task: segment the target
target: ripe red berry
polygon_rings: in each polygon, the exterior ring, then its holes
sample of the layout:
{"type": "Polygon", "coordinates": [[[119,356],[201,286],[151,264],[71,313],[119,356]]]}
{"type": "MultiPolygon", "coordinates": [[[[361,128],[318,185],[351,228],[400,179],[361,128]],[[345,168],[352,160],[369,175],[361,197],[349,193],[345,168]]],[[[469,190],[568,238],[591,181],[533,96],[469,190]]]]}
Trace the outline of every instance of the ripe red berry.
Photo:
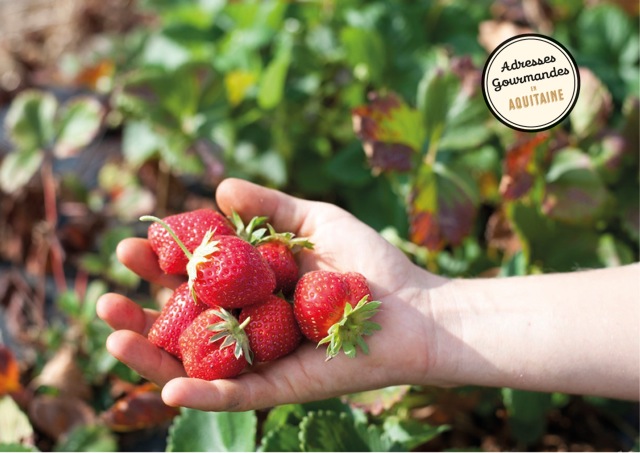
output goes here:
{"type": "Polygon", "coordinates": [[[265,301],[242,309],[238,321],[242,323],[247,319],[251,319],[245,328],[254,359],[258,362],[265,362],[277,359],[290,353],[296,349],[302,339],[302,335],[296,321],[293,311],[293,306],[285,300],[272,294],[265,301]]]}
{"type": "Polygon", "coordinates": [[[267,262],[275,274],[276,280],[276,285],[275,292],[281,291],[286,295],[292,294],[297,283],[299,270],[293,253],[290,247],[282,242],[276,240],[263,243],[257,246],[258,251],[267,262]]]}
{"type": "MultiPolygon", "coordinates": [[[[200,209],[170,216],[163,219],[171,228],[187,249],[192,252],[200,245],[205,234],[209,231],[214,231],[216,236],[227,235],[235,235],[235,230],[227,218],[213,209],[200,209]]],[[[148,237],[151,247],[158,256],[159,265],[163,271],[169,274],[178,274],[187,275],[186,267],[188,258],[165,227],[158,223],[154,223],[149,226],[148,237]]]]}
{"type": "Polygon", "coordinates": [[[263,301],[273,292],[276,284],[275,276],[268,264],[251,244],[235,236],[221,236],[217,238],[211,238],[209,234],[200,246],[195,250],[192,258],[187,265],[190,284],[199,301],[211,306],[219,306],[225,308],[240,308],[263,301]]]}
{"type": "Polygon", "coordinates": [[[171,354],[180,359],[182,358],[180,351],[179,342],[180,335],[192,322],[199,314],[209,307],[204,304],[196,302],[193,298],[187,283],[185,282],[176,289],[169,300],[162,309],[160,314],[152,326],[148,334],[148,338],[151,343],[162,348],[171,354]]]}
{"type": "Polygon", "coordinates": [[[250,352],[248,348],[248,340],[242,328],[231,314],[222,309],[209,308],[196,317],[192,323],[182,334],[179,341],[185,370],[189,377],[210,380],[234,377],[241,373],[250,361],[250,352]]]}
{"type": "Polygon", "coordinates": [[[348,357],[355,357],[357,344],[366,354],[368,350],[362,337],[380,329],[379,325],[368,320],[376,313],[380,305],[379,301],[370,301],[371,294],[363,276],[355,273],[344,274],[335,272],[318,270],[307,273],[300,278],[296,287],[294,295],[294,313],[301,330],[306,337],[319,344],[330,343],[327,352],[327,359],[331,358],[338,354],[342,348],[348,357]]]}

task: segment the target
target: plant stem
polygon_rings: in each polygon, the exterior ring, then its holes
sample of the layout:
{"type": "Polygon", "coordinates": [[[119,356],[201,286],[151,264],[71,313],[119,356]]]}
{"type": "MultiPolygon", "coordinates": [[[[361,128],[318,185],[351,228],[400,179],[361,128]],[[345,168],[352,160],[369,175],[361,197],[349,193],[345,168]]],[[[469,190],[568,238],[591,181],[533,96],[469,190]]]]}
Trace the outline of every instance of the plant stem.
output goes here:
{"type": "Polygon", "coordinates": [[[48,232],[52,265],[52,270],[58,291],[62,292],[67,290],[66,280],[64,272],[64,251],[56,233],[58,221],[58,214],[56,196],[56,185],[52,167],[52,162],[50,158],[45,157],[41,171],[41,175],[43,190],[45,213],[45,220],[48,226],[48,232]]]}
{"type": "Polygon", "coordinates": [[[184,244],[178,237],[171,227],[165,222],[159,218],[154,216],[147,215],[140,217],[139,221],[145,221],[156,222],[163,226],[182,250],[185,254],[188,259],[192,259],[193,255],[186,247],[184,244]]]}

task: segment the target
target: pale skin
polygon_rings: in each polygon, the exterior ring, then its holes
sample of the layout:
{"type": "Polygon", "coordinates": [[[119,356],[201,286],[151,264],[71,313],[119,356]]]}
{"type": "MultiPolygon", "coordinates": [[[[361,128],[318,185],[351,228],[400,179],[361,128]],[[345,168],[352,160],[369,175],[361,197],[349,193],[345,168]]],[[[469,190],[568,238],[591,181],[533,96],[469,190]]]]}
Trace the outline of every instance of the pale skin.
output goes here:
{"type": "MultiPolygon", "coordinates": [[[[325,363],[324,351],[307,342],[288,357],[254,367],[234,379],[210,381],[187,378],[179,361],[147,341],[145,336],[157,314],[118,294],[107,294],[98,301],[98,315],[115,330],[107,340],[107,348],[115,357],[162,387],[162,397],[167,404],[213,411],[241,411],[297,402],[306,402],[399,384],[444,386],[475,385],[578,394],[637,400],[640,386],[639,297],[640,264],[607,269],[498,279],[449,279],[434,275],[415,265],[376,232],[345,211],[330,204],[303,200],[240,180],[228,179],[219,184],[215,201],[226,215],[235,210],[246,220],[256,215],[267,215],[275,228],[310,238],[316,249],[299,253],[300,273],[318,269],[360,272],[368,279],[374,298],[382,302],[381,311],[373,318],[383,329],[366,339],[370,349],[369,355],[359,353],[354,360],[342,355],[325,363]]],[[[133,238],[123,241],[117,249],[119,260],[146,280],[174,289],[184,279],[166,275],[159,269],[156,257],[145,239],[133,238]]]]}

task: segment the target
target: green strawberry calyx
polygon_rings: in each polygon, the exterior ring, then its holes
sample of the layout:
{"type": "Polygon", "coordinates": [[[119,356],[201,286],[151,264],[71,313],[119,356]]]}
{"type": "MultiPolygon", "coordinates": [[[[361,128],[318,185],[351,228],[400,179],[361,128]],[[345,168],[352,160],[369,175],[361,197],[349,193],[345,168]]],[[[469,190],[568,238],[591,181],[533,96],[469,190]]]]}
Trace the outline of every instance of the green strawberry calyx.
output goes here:
{"type": "Polygon", "coordinates": [[[187,264],[188,284],[195,299],[194,283],[197,276],[197,269],[198,265],[208,262],[211,256],[220,249],[218,248],[219,240],[211,240],[216,232],[213,230],[209,230],[205,235],[201,243],[194,251],[187,264]]]}
{"type": "Polygon", "coordinates": [[[350,358],[356,357],[356,350],[358,345],[365,355],[369,353],[369,349],[362,336],[373,334],[376,331],[381,330],[381,326],[378,324],[369,320],[372,317],[379,311],[381,301],[369,301],[369,296],[365,295],[353,308],[348,302],[345,306],[342,318],[328,329],[328,335],[319,342],[318,346],[328,343],[326,354],[327,361],[338,355],[341,350],[350,358]]]}
{"type": "Polygon", "coordinates": [[[223,349],[227,347],[234,346],[234,356],[238,359],[243,355],[248,363],[252,365],[253,359],[253,354],[250,347],[248,338],[244,329],[250,321],[250,317],[244,320],[242,324],[229,312],[223,308],[219,307],[213,310],[217,316],[222,320],[218,322],[210,325],[206,329],[216,333],[210,337],[209,342],[214,343],[223,339],[220,349],[223,349]]]}
{"type": "Polygon", "coordinates": [[[262,216],[253,217],[246,226],[236,211],[232,211],[231,221],[235,227],[237,235],[246,241],[255,246],[261,245],[269,242],[278,241],[286,245],[295,252],[301,248],[313,249],[313,243],[306,238],[302,237],[295,237],[295,234],[291,232],[277,232],[272,225],[267,223],[265,228],[268,217],[262,216]]]}
{"type": "Polygon", "coordinates": [[[194,284],[197,274],[197,266],[208,261],[210,256],[218,250],[219,240],[212,240],[215,233],[215,229],[207,231],[200,245],[191,253],[170,226],[160,218],[154,216],[146,215],[141,217],[139,221],[145,221],[156,222],[163,226],[183,252],[189,260],[187,264],[188,283],[193,299],[197,300],[196,294],[194,288],[194,284]]]}

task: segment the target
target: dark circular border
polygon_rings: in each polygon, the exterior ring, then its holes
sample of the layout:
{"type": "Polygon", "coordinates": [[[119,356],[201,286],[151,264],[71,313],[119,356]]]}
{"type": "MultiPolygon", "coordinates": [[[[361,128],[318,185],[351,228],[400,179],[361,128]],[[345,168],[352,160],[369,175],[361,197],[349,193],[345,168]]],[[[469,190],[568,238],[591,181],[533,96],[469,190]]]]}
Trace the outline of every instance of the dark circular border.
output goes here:
{"type": "Polygon", "coordinates": [[[513,129],[523,132],[538,132],[550,129],[564,120],[572,111],[579,97],[581,82],[577,63],[572,55],[565,46],[553,38],[544,35],[533,33],[527,33],[514,36],[504,41],[491,52],[485,63],[482,74],[482,93],[486,104],[493,116],[506,126],[513,129]],[[518,127],[504,119],[493,106],[490,96],[487,95],[486,81],[486,77],[489,64],[499,52],[516,40],[521,40],[524,38],[530,38],[545,41],[559,48],[559,50],[567,56],[573,66],[576,84],[575,95],[571,103],[564,112],[554,121],[552,121],[539,128],[524,128],[518,127]]]}

